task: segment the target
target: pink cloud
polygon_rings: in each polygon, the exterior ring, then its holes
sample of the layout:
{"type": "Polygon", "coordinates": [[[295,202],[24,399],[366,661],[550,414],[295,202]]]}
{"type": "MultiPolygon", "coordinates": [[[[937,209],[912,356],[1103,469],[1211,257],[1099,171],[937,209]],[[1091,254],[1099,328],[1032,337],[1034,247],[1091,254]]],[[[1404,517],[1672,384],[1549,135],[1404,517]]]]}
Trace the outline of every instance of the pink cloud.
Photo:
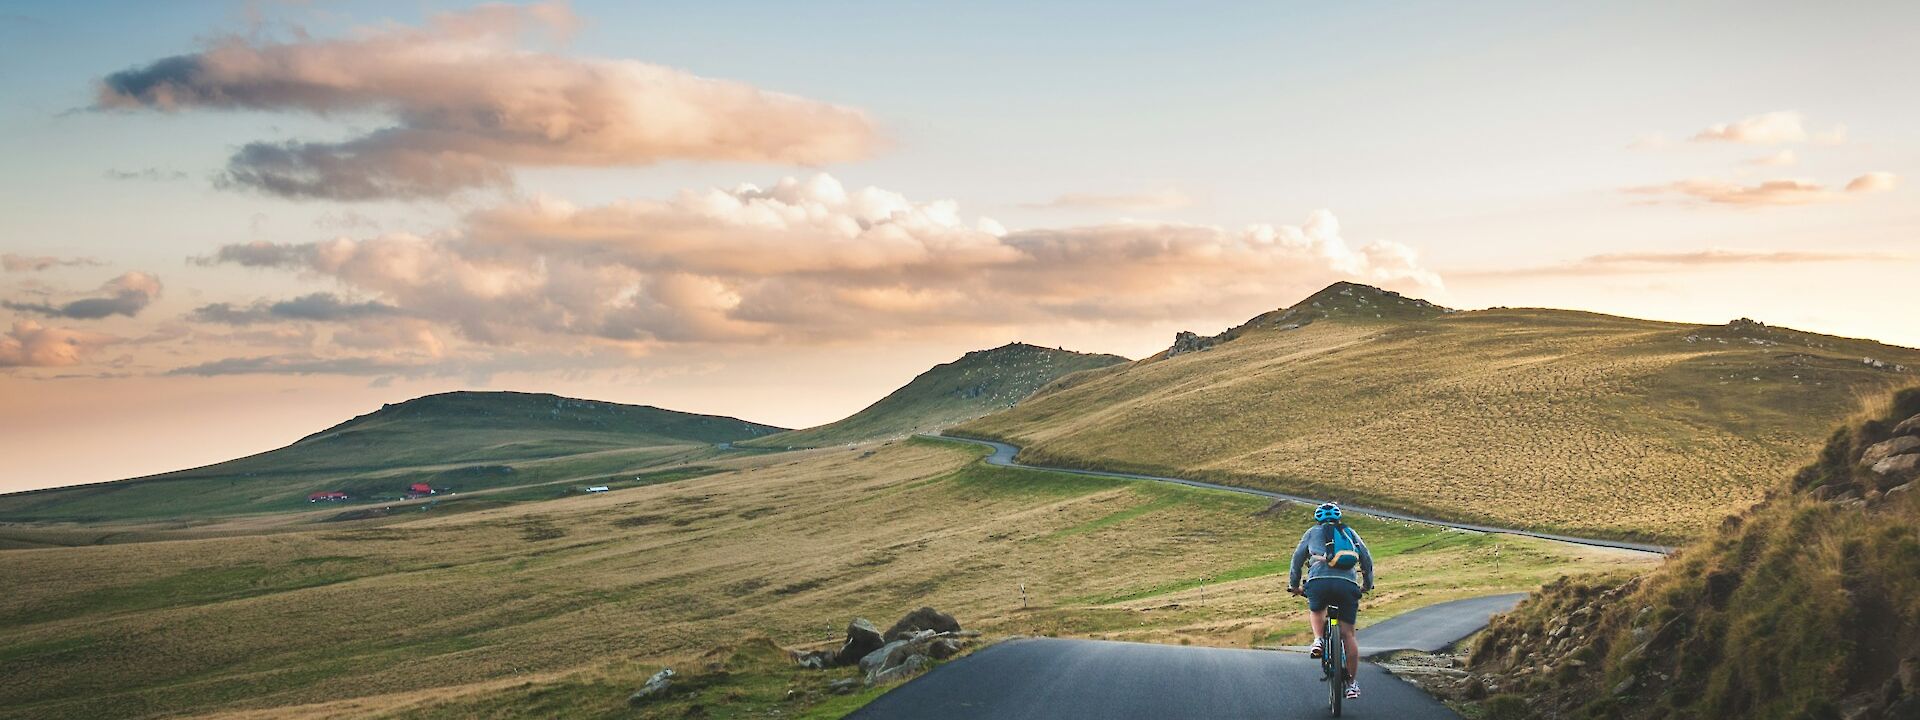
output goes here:
{"type": "Polygon", "coordinates": [[[98,266],[106,263],[96,259],[83,257],[73,258],[66,258],[51,256],[27,256],[11,253],[0,254],[0,270],[7,272],[37,272],[59,267],[86,266],[98,266]]]}
{"type": "Polygon", "coordinates": [[[79,365],[94,350],[119,342],[119,338],[106,334],[49,326],[30,320],[16,320],[9,331],[0,337],[0,367],[44,367],[79,365]]]}
{"type": "Polygon", "coordinates": [[[827,175],[760,187],[748,185],[585,207],[539,198],[472,212],[460,227],[434,237],[397,233],[303,244],[225,247],[214,258],[241,264],[272,265],[332,278],[353,292],[395,307],[403,315],[453,329],[463,341],[495,345],[544,345],[570,338],[634,349],[665,343],[807,343],[1063,321],[1118,323],[1247,314],[1341,278],[1425,290],[1441,282],[1408,247],[1382,241],[1355,248],[1344,239],[1334,215],[1321,210],[1300,226],[1254,225],[1239,229],[1176,223],[1120,223],[1007,231],[988,219],[965,219],[952,201],[918,201],[879,188],[848,189],[827,175]]]}
{"type": "Polygon", "coordinates": [[[389,115],[396,124],[341,142],[258,142],[246,144],[230,159],[225,182],[285,196],[350,200],[444,196],[464,189],[507,185],[516,166],[634,166],[679,159],[815,164],[864,158],[880,144],[873,123],[860,111],[641,62],[567,57],[519,48],[520,37],[532,30],[566,30],[575,20],[562,4],[523,7],[499,5],[437,16],[424,28],[382,26],[342,38],[271,42],[236,36],[220,37],[199,53],[170,57],[108,76],[99,84],[97,106],[102,109],[240,109],[312,113],[372,112],[389,115]]]}
{"type": "Polygon", "coordinates": [[[1808,134],[1804,127],[1804,117],[1800,112],[1786,111],[1776,111],[1748,117],[1735,122],[1715,124],[1695,134],[1692,139],[1697,142],[1718,141],[1768,145],[1805,141],[1808,134]]]}
{"type": "Polygon", "coordinates": [[[1871,172],[1859,176],[1851,180],[1845,187],[1846,191],[1869,193],[1890,191],[1898,185],[1898,177],[1891,172],[1871,172]]]}

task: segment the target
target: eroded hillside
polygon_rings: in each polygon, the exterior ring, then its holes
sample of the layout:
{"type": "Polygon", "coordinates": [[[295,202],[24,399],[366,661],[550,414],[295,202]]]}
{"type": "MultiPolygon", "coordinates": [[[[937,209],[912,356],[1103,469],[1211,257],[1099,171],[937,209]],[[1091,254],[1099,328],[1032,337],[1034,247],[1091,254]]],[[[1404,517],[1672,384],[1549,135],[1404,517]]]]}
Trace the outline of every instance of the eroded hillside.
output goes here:
{"type": "Polygon", "coordinates": [[[1728,517],[1717,531],[1650,575],[1622,581],[1574,580],[1551,584],[1495,623],[1474,646],[1472,668],[1482,682],[1524,695],[1501,701],[1534,716],[1615,718],[1708,717],[1905,718],[1920,717],[1920,517],[1920,389],[1905,391],[1883,413],[1835,432],[1815,461],[1788,480],[1776,476],[1776,494],[1745,513],[1728,517]]]}

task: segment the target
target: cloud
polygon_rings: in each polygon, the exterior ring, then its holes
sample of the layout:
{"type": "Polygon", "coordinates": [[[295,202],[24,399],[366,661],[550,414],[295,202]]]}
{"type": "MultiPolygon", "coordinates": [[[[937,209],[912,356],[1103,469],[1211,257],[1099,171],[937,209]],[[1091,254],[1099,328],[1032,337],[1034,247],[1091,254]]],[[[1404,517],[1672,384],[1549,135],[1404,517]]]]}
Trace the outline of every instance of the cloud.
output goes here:
{"type": "Polygon", "coordinates": [[[1134,222],[1007,231],[986,218],[968,222],[952,201],[916,201],[879,188],[847,189],[827,174],[775,184],[683,192],[667,200],[641,199],[584,207],[540,197],[474,211],[457,227],[433,238],[401,233],[284,245],[255,244],[224,247],[207,261],[275,267],[326,277],[411,317],[448,328],[464,342],[519,347],[594,345],[638,352],[666,343],[815,343],[1064,321],[1115,323],[1241,316],[1273,307],[1280,300],[1343,278],[1412,289],[1439,287],[1440,281],[1407,246],[1378,242],[1355,248],[1344,239],[1334,215],[1320,210],[1301,226],[1254,225],[1237,230],[1198,224],[1134,222]]]}
{"type": "Polygon", "coordinates": [[[324,357],[308,354],[286,354],[252,357],[229,358],[173,369],[167,375],[211,377],[233,375],[270,374],[301,375],[385,375],[416,376],[428,373],[432,370],[417,363],[398,362],[376,358],[358,357],[324,357]]]}
{"type": "Polygon", "coordinates": [[[1791,149],[1783,149],[1776,153],[1752,159],[1746,163],[1750,165],[1780,167],[1796,165],[1798,160],[1796,153],[1791,149]]]}
{"type": "Polygon", "coordinates": [[[1767,145],[1806,141],[1807,137],[1802,113],[1792,111],[1776,111],[1748,117],[1735,122],[1715,124],[1695,134],[1691,140],[1698,142],[1712,142],[1719,141],[1767,145]]]}
{"type": "Polygon", "coordinates": [[[16,320],[9,331],[0,337],[0,367],[44,367],[79,365],[91,351],[120,341],[115,336],[92,332],[47,326],[31,320],[16,320]]]}
{"type": "Polygon", "coordinates": [[[1844,186],[1844,192],[1831,190],[1817,182],[1801,179],[1776,179],[1749,185],[1718,180],[1696,178],[1660,185],[1628,187],[1621,192],[1635,195],[1677,197],[1688,202],[1746,207],[1760,207],[1806,205],[1831,202],[1843,199],[1846,193],[1866,194],[1890,190],[1897,185],[1898,176],[1885,172],[1874,172],[1855,177],[1844,186]]]}
{"type": "Polygon", "coordinates": [[[1857,177],[1848,182],[1845,187],[1845,191],[1866,193],[1883,192],[1894,189],[1898,183],[1898,177],[1891,172],[1870,172],[1857,177]]]}
{"type": "Polygon", "coordinates": [[[111,169],[106,171],[105,176],[110,179],[119,180],[164,181],[172,181],[183,180],[188,177],[184,171],[164,171],[157,168],[149,167],[138,170],[130,171],[111,169]]]}
{"type": "Polygon", "coordinates": [[[1766,180],[1752,186],[1718,180],[1695,178],[1662,185],[1630,187],[1622,191],[1630,194],[1654,196],[1676,195],[1704,203],[1753,207],[1803,205],[1831,201],[1838,196],[1815,182],[1796,179],[1766,180]]]}
{"type": "Polygon", "coordinates": [[[337,322],[396,315],[399,310],[391,305],[375,301],[349,302],[332,293],[318,292],[286,300],[270,302],[262,299],[242,307],[223,302],[206,305],[194,310],[189,317],[195,321],[229,325],[246,325],[279,321],[300,321],[337,322]]]}
{"type": "Polygon", "coordinates": [[[217,249],[213,255],[189,258],[190,263],[202,266],[212,266],[228,263],[249,267],[277,267],[304,261],[304,254],[311,250],[310,246],[290,246],[261,241],[252,241],[247,243],[225,245],[217,249]]]}
{"type": "Polygon", "coordinates": [[[133,271],[124,274],[106,283],[98,290],[99,296],[79,299],[57,305],[46,303],[27,303],[11,301],[0,301],[0,305],[13,310],[69,319],[100,319],[115,315],[133,317],[159,297],[162,287],[158,277],[148,273],[133,271]]]}
{"type": "Polygon", "coordinates": [[[1071,193],[1060,195],[1047,202],[1026,204],[1022,207],[1037,209],[1088,209],[1134,211],[1151,211],[1180,209],[1192,205],[1192,199],[1176,189],[1167,189],[1156,192],[1129,194],[1099,194],[1071,193]]]}
{"type": "Polygon", "coordinates": [[[106,264],[98,259],[84,257],[68,258],[49,256],[26,256],[10,253],[0,254],[0,270],[7,272],[35,272],[47,270],[56,267],[87,266],[98,266],[106,264]]]}
{"type": "Polygon", "coordinates": [[[1455,277],[1588,276],[1668,272],[1718,266],[1747,265],[1784,265],[1818,263],[1855,262],[1914,261],[1913,257],[1868,252],[1774,251],[1730,249],[1710,249],[1695,251],[1656,251],[1598,254],[1559,264],[1531,267],[1459,272],[1449,273],[1455,277]]]}
{"type": "Polygon", "coordinates": [[[222,183],[287,197],[350,200],[441,197],[467,189],[508,185],[514,166],[639,166],[670,160],[740,161],[808,165],[865,158],[880,142],[872,121],[857,110],[637,61],[575,58],[520,48],[521,36],[542,29],[563,31],[576,21],[562,4],[522,7],[498,5],[435,16],[424,28],[381,26],[340,38],[270,42],[234,35],[213,40],[202,52],[171,57],[109,75],[98,86],[96,108],[104,110],[139,109],[170,112],[192,109],[302,112],[325,117],[350,113],[379,113],[395,123],[344,141],[249,142],[230,158],[222,183]]]}

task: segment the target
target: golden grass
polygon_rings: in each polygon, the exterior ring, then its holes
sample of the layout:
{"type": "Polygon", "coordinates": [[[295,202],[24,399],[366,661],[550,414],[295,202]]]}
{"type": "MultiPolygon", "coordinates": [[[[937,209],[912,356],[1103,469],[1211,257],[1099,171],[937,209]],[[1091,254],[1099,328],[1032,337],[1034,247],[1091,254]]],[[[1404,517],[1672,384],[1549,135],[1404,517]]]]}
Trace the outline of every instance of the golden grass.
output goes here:
{"type": "MultiPolygon", "coordinates": [[[[570,697],[567,713],[621,715],[624,693],[660,665],[755,635],[793,646],[832,641],[852,615],[885,623],[919,604],[934,605],[989,633],[1052,633],[1238,645],[1281,640],[1300,627],[1301,603],[1278,592],[1286,559],[1306,519],[1296,508],[1263,517],[1257,498],[1166,486],[984,467],[971,448],[920,441],[742,459],[732,472],[627,490],[410,520],[275,528],[268,534],[0,552],[10,591],[0,598],[0,717],[141,717],[228,713],[323,717],[536,714],[556,697],[570,697]]],[[[1388,523],[1360,523],[1382,560],[1379,608],[1388,612],[1466,594],[1532,587],[1551,575],[1650,562],[1642,558],[1388,523]]]]}
{"type": "Polygon", "coordinates": [[[1256,328],[1209,351],[1143,361],[1045,391],[1014,408],[961,426],[958,431],[1022,444],[1027,462],[1171,474],[1361,501],[1464,520],[1621,537],[1676,539],[1697,535],[1721,517],[1757,501],[1782,467],[1793,467],[1812,453],[1833,423],[1856,411],[1858,400],[1913,381],[1920,351],[1770,328],[1695,327],[1563,311],[1493,309],[1401,323],[1318,322],[1299,329],[1256,328]],[[1864,355],[1909,366],[1904,372],[1867,367],[1864,355]]]}

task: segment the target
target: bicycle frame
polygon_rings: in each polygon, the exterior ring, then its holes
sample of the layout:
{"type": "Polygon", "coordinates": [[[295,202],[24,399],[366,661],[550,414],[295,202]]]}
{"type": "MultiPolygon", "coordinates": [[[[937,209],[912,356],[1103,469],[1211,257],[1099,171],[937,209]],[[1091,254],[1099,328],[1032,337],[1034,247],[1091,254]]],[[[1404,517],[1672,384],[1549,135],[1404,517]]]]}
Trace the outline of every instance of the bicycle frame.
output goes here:
{"type": "Polygon", "coordinates": [[[1336,617],[1339,607],[1330,605],[1326,609],[1326,622],[1323,637],[1322,665],[1325,678],[1329,685],[1329,706],[1331,714],[1335,717],[1341,716],[1345,690],[1348,680],[1346,672],[1345,645],[1341,632],[1340,620],[1336,617]]]}

